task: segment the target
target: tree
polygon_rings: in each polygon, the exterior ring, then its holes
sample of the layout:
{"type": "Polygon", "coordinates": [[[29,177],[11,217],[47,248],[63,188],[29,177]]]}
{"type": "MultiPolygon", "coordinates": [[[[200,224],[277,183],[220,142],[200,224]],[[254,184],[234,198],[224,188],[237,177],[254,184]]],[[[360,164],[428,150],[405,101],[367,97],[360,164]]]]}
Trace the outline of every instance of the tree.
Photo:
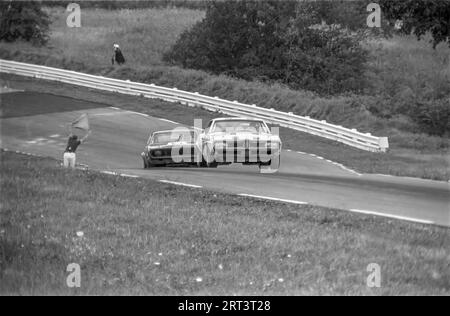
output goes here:
{"type": "Polygon", "coordinates": [[[359,43],[360,37],[344,27],[334,26],[319,28],[312,27],[322,21],[318,7],[307,2],[289,1],[225,1],[210,3],[205,18],[191,29],[183,33],[177,42],[164,57],[166,61],[188,68],[200,69],[216,73],[221,73],[249,80],[276,81],[297,89],[303,88],[326,94],[361,90],[364,81],[362,77],[366,55],[359,43]]]}
{"type": "Polygon", "coordinates": [[[303,88],[328,94],[333,94],[348,91],[360,91],[364,88],[365,82],[364,77],[365,63],[367,59],[367,53],[360,44],[362,33],[354,32],[339,24],[328,24],[322,19],[323,15],[314,6],[318,3],[309,3],[298,6],[295,18],[291,19],[289,26],[283,37],[286,47],[285,57],[286,63],[284,81],[294,88],[303,88]]]}
{"type": "Polygon", "coordinates": [[[35,44],[44,44],[48,41],[48,36],[50,20],[48,16],[41,8],[41,3],[37,1],[0,1],[0,40],[11,42],[20,39],[30,41],[35,44]]]}
{"type": "Polygon", "coordinates": [[[174,46],[164,57],[167,62],[180,64],[184,67],[206,70],[216,73],[224,73],[250,79],[250,74],[254,74],[253,69],[257,66],[266,66],[260,69],[258,76],[268,76],[273,77],[273,72],[277,70],[270,66],[279,57],[276,53],[278,47],[282,45],[282,41],[279,35],[280,29],[284,29],[287,21],[295,12],[296,1],[220,1],[208,3],[205,19],[198,23],[190,30],[185,31],[174,46]]]}
{"type": "Polygon", "coordinates": [[[417,100],[412,106],[410,115],[415,122],[419,124],[423,131],[431,135],[435,135],[443,137],[446,136],[450,136],[450,98],[443,98],[436,100],[417,100]]]}
{"type": "Polygon", "coordinates": [[[366,24],[367,13],[366,8],[369,3],[374,2],[380,4],[382,15],[382,24],[380,29],[376,28],[372,28],[366,35],[380,35],[387,36],[391,35],[396,21],[401,21],[403,25],[399,32],[406,34],[414,33],[420,40],[429,31],[433,38],[432,42],[434,47],[441,42],[447,42],[450,46],[450,0],[359,0],[355,1],[341,0],[326,1],[311,1],[308,5],[317,12],[320,19],[325,21],[329,24],[339,24],[353,31],[367,31],[366,24]]]}
{"type": "Polygon", "coordinates": [[[434,47],[441,42],[447,42],[450,46],[450,1],[446,0],[380,0],[379,3],[386,18],[391,21],[391,24],[398,20],[402,21],[403,25],[400,31],[405,34],[409,34],[414,33],[417,37],[419,39],[428,32],[430,32],[433,38],[433,47],[434,47]]]}

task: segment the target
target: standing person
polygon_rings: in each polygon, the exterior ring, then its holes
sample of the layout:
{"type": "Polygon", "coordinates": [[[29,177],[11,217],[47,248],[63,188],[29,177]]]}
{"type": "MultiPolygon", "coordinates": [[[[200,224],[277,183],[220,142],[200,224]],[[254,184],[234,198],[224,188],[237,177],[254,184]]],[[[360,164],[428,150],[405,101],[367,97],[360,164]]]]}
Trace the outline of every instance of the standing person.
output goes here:
{"type": "Polygon", "coordinates": [[[82,114],[81,116],[70,124],[70,133],[68,141],[63,157],[63,163],[64,167],[69,168],[67,167],[75,168],[76,160],[76,155],[75,153],[79,145],[87,139],[91,132],[90,127],[88,116],[87,114],[82,114]],[[74,135],[72,131],[73,128],[81,129],[82,130],[87,131],[86,135],[81,139],[79,140],[77,135],[74,135]]]}
{"type": "Polygon", "coordinates": [[[112,58],[112,62],[113,66],[115,61],[118,65],[121,65],[125,63],[125,59],[118,44],[114,43],[113,47],[114,49],[114,54],[112,58]]]}
{"type": "Polygon", "coordinates": [[[81,139],[78,139],[78,136],[71,133],[69,137],[68,141],[63,157],[63,164],[65,168],[75,168],[76,160],[76,151],[79,145],[85,141],[88,137],[90,135],[91,131],[89,129],[88,133],[81,139]]]}

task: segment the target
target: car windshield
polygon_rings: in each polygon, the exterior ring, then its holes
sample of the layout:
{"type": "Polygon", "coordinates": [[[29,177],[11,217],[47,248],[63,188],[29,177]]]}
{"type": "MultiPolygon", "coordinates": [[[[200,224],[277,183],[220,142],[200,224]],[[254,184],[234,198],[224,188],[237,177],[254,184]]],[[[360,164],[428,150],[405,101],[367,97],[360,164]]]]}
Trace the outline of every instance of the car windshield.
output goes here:
{"type": "Polygon", "coordinates": [[[186,131],[182,132],[176,131],[170,131],[172,132],[167,132],[154,134],[152,142],[152,144],[166,144],[172,142],[194,142],[195,138],[195,133],[186,131]]]}
{"type": "Polygon", "coordinates": [[[220,121],[216,122],[214,127],[212,131],[214,133],[219,133],[223,132],[232,133],[244,132],[255,133],[267,133],[268,131],[266,126],[263,122],[257,121],[244,121],[246,120],[238,121],[234,120],[232,121],[220,121]]]}

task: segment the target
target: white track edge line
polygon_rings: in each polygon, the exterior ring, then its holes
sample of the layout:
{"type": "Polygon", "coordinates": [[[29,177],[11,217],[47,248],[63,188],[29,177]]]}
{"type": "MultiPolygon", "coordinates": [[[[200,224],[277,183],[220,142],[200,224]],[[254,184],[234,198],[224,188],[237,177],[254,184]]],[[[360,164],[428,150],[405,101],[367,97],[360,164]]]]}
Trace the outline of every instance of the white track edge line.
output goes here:
{"type": "Polygon", "coordinates": [[[309,204],[307,202],[290,200],[277,198],[272,197],[262,196],[247,194],[237,194],[240,196],[244,197],[248,197],[260,199],[275,201],[288,203],[301,205],[305,205],[309,204]]]}
{"type": "Polygon", "coordinates": [[[159,180],[159,182],[167,184],[170,184],[175,185],[188,187],[195,188],[203,188],[202,186],[190,184],[182,183],[173,181],[165,180],[159,180]]]}
{"type": "Polygon", "coordinates": [[[181,125],[180,123],[170,120],[162,118],[159,118],[159,120],[173,124],[177,125],[181,125]]]}
{"type": "Polygon", "coordinates": [[[435,222],[427,220],[425,220],[414,218],[402,216],[391,214],[383,213],[372,211],[356,209],[350,209],[347,211],[358,213],[369,215],[381,216],[384,217],[414,222],[424,224],[430,224],[435,225],[435,222]]]}
{"type": "MultiPolygon", "coordinates": [[[[348,211],[362,214],[371,215],[389,218],[407,221],[423,224],[436,225],[436,223],[432,221],[419,219],[397,215],[366,210],[354,209],[343,209],[344,211],[348,211]]],[[[293,204],[304,205],[308,205],[309,203],[301,201],[297,201],[277,198],[262,196],[247,194],[237,194],[238,196],[254,198],[275,201],[293,204]]],[[[201,186],[195,185],[166,180],[159,180],[159,182],[169,184],[194,188],[204,188],[201,186]]],[[[106,171],[104,170],[99,172],[101,173],[111,175],[118,175],[123,177],[138,178],[140,176],[125,174],[118,174],[111,171],[106,171]]],[[[39,155],[17,151],[14,152],[21,154],[42,157],[39,155]]],[[[9,149],[5,148],[0,148],[4,151],[10,151],[9,149]]],[[[85,166],[87,165],[81,164],[79,164],[85,166]]]]}

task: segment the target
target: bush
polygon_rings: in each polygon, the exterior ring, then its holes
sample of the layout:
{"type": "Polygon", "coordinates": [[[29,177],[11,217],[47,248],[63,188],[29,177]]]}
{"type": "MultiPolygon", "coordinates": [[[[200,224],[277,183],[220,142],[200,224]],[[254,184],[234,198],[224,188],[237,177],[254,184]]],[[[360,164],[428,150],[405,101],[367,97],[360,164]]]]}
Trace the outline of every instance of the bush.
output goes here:
{"type": "Polygon", "coordinates": [[[308,21],[308,13],[300,10],[286,33],[283,40],[288,44],[284,53],[286,64],[285,71],[286,75],[284,79],[287,84],[296,89],[306,89],[331,95],[349,91],[358,92],[362,91],[365,85],[364,74],[367,53],[359,44],[360,40],[358,36],[337,25],[328,25],[324,24],[311,26],[314,21],[308,21]]]}
{"type": "Polygon", "coordinates": [[[367,55],[359,43],[359,38],[343,28],[336,26],[312,27],[317,21],[312,12],[295,1],[229,1],[227,2],[213,2],[208,5],[206,17],[189,30],[184,32],[171,50],[164,55],[164,61],[184,67],[208,71],[217,74],[225,74],[248,80],[255,80],[279,82],[295,89],[306,89],[325,94],[332,94],[350,91],[361,91],[364,85],[363,72],[367,55]]]}
{"type": "Polygon", "coordinates": [[[450,136],[450,98],[448,99],[442,99],[438,100],[417,102],[411,112],[412,118],[422,127],[424,132],[432,135],[445,136],[450,136]]]}
{"type": "Polygon", "coordinates": [[[50,22],[48,15],[43,11],[42,11],[40,2],[34,1],[9,1],[11,2],[1,1],[0,4],[0,40],[11,42],[20,39],[32,42],[34,44],[45,44],[48,39],[49,26],[50,22]]]}

